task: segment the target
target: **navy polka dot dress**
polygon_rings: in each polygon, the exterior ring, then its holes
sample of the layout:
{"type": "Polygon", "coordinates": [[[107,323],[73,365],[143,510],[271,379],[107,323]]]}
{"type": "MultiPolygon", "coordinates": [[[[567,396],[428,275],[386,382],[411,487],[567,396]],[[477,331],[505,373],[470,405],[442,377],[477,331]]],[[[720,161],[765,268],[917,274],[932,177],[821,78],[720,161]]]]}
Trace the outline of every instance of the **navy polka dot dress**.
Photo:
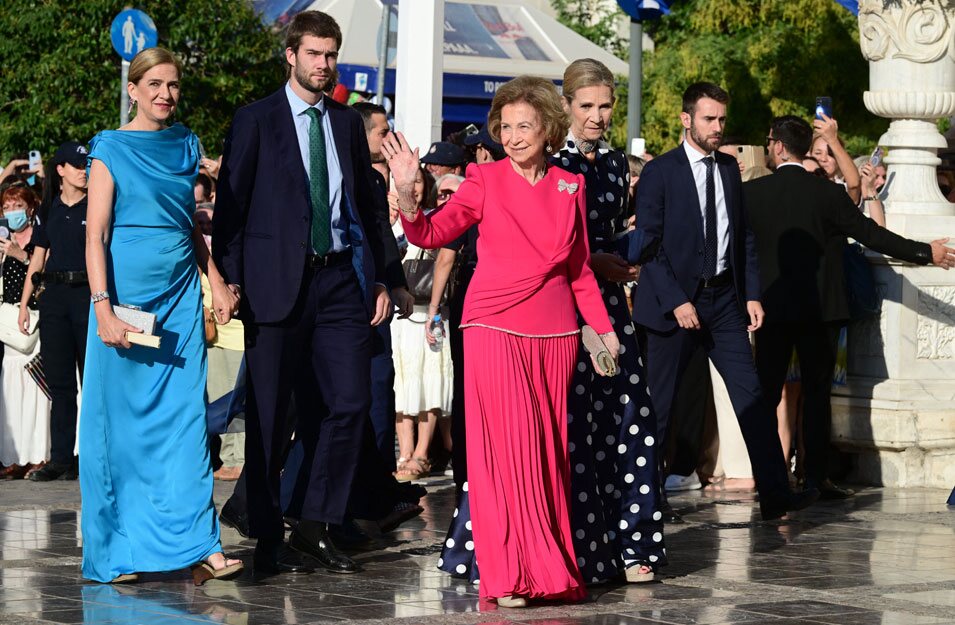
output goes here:
{"type": "MultiPolygon", "coordinates": [[[[648,565],[656,570],[666,563],[662,516],[659,510],[659,481],[656,445],[657,426],[646,384],[645,371],[622,284],[596,277],[613,326],[621,344],[619,363],[621,371],[613,378],[601,377],[594,372],[589,357],[581,347],[571,388],[568,410],[568,442],[571,470],[571,518],[577,562],[586,581],[594,583],[613,578],[631,566],[648,565]]],[[[615,253],[617,238],[627,231],[629,171],[625,154],[600,142],[593,163],[583,156],[569,139],[566,146],[551,159],[554,164],[585,177],[587,200],[588,234],[591,253],[615,253]]]]}
{"type": "MultiPolygon", "coordinates": [[[[650,565],[655,571],[666,564],[662,515],[659,509],[659,481],[655,439],[657,427],[646,385],[645,372],[622,285],[597,278],[610,318],[621,344],[620,371],[613,379],[595,375],[589,356],[581,348],[568,401],[568,443],[571,471],[571,522],[576,560],[585,581],[596,584],[617,577],[630,566],[650,565]]],[[[627,229],[629,170],[625,155],[601,142],[594,162],[589,162],[571,141],[551,159],[554,164],[572,173],[583,173],[586,183],[589,240],[592,253],[615,251],[615,237],[627,229]]],[[[437,567],[455,576],[477,581],[479,576],[474,554],[467,495],[465,484],[437,567]]]]}

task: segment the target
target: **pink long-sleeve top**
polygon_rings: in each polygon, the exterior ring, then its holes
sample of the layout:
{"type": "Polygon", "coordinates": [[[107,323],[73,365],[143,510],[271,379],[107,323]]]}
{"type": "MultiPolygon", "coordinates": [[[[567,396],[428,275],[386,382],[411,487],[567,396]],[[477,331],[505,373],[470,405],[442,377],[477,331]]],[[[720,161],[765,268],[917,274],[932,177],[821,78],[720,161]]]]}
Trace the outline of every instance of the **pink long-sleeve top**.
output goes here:
{"type": "Polygon", "coordinates": [[[401,217],[408,241],[422,248],[434,249],[451,242],[476,222],[480,233],[477,245],[479,261],[465,298],[461,327],[481,326],[523,336],[544,337],[569,335],[579,331],[575,309],[579,309],[585,321],[599,333],[611,333],[612,327],[589,262],[590,256],[586,231],[584,178],[551,165],[542,179],[533,186],[514,169],[509,158],[497,162],[468,166],[466,179],[445,206],[429,215],[419,214],[413,222],[401,217]]]}

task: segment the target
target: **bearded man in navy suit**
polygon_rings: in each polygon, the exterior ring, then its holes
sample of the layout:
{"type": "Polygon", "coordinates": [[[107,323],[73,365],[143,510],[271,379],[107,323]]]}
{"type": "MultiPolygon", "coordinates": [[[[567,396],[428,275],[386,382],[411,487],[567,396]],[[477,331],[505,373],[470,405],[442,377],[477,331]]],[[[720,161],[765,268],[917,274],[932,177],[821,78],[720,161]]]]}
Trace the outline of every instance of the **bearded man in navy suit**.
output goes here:
{"type": "Polygon", "coordinates": [[[295,16],[287,30],[286,53],[291,79],[273,95],[237,110],[226,143],[214,217],[213,255],[233,289],[240,295],[240,312],[245,323],[247,375],[247,475],[250,531],[257,540],[254,569],[266,573],[309,572],[310,567],[285,546],[279,483],[290,431],[304,444],[308,481],[299,522],[287,546],[311,556],[332,573],[355,573],[361,567],[337,550],[328,536],[328,524],[341,524],[351,490],[370,406],[371,328],[389,317],[393,306],[385,286],[390,224],[378,217],[388,209],[378,206],[364,126],[360,114],[322,94],[334,82],[342,33],[336,21],[324,12],[306,11],[295,16]],[[288,406],[294,389],[298,420],[290,425],[288,406]]]}
{"type": "Polygon", "coordinates": [[[650,161],[644,169],[636,195],[636,226],[647,246],[634,301],[634,320],[648,329],[647,364],[648,384],[659,425],[657,445],[665,440],[670,410],[682,372],[695,346],[702,345],[726,383],[748,449],[760,498],[762,518],[773,519],[811,504],[820,494],[815,490],[792,494],[776,428],[775,406],[769,406],[763,398],[747,333],[761,328],[763,317],[755,243],[743,207],[742,184],[736,159],[717,151],[722,139],[729,96],[720,86],[706,82],[691,85],[684,93],[681,117],[686,139],[680,146],[650,161]]]}

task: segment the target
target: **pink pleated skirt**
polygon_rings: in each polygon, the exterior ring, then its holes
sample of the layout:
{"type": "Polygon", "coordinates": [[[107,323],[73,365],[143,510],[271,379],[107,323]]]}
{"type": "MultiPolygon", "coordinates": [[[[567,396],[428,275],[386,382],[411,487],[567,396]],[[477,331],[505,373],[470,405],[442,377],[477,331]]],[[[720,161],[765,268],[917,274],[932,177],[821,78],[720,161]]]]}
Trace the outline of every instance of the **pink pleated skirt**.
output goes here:
{"type": "Polygon", "coordinates": [[[575,558],[572,543],[568,499],[570,476],[567,442],[567,396],[579,343],[579,335],[543,338],[518,336],[491,329],[472,326],[464,330],[466,415],[469,493],[476,560],[481,574],[480,597],[487,599],[517,594],[528,598],[578,600],[587,595],[575,558]]]}

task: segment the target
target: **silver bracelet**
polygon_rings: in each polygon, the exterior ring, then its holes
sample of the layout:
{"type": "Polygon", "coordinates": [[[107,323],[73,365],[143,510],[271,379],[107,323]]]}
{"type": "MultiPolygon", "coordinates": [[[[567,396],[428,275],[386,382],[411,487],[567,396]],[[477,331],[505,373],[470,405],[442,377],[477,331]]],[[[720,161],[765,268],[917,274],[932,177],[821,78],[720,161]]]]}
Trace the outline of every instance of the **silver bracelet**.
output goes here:
{"type": "Polygon", "coordinates": [[[95,304],[95,303],[107,300],[109,299],[109,295],[107,291],[99,291],[91,293],[91,302],[95,304]]]}

